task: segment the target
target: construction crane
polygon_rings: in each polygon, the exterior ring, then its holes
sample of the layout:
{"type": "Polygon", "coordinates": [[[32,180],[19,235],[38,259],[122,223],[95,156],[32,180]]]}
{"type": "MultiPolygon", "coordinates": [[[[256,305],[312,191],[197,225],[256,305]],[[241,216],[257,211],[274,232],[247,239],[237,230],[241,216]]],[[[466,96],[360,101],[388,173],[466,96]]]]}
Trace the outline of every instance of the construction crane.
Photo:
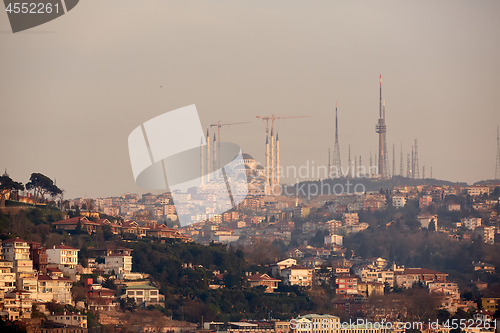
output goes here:
{"type": "Polygon", "coordinates": [[[271,126],[271,130],[275,131],[274,130],[274,121],[278,119],[298,118],[311,117],[313,116],[283,116],[285,117],[279,116],[281,117],[277,117],[274,115],[270,116],[257,116],[255,117],[266,121],[266,137],[270,136],[269,135],[269,121],[270,119],[272,123],[271,126]]]}
{"type": "Polygon", "coordinates": [[[220,136],[220,130],[222,126],[228,126],[233,125],[246,124],[251,122],[243,122],[229,123],[225,123],[221,124],[220,120],[216,123],[218,124],[211,124],[210,127],[216,127],[218,128],[217,139],[217,167],[220,168],[220,141],[221,143],[220,136]]]}

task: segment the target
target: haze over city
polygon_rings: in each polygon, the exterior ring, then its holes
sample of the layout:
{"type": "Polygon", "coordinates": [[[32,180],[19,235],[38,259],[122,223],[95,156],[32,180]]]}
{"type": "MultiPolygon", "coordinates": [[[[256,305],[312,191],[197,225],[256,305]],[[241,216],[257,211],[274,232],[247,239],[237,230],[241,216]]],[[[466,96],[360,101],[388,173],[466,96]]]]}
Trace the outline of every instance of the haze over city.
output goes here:
{"type": "Polygon", "coordinates": [[[370,153],[377,154],[378,138],[374,128],[378,118],[379,78],[382,74],[383,96],[386,102],[387,144],[392,167],[392,144],[396,144],[396,169],[399,170],[399,146],[403,144],[404,166],[414,140],[418,138],[420,167],[433,168],[433,178],[471,183],[494,178],[500,84],[499,2],[445,1],[440,2],[394,1],[242,1],[196,2],[88,0],[63,17],[25,32],[11,34],[6,14],[0,14],[0,86],[2,105],[0,164],[16,181],[27,182],[32,172],[39,172],[57,180],[57,185],[66,190],[65,197],[104,197],[129,192],[146,192],[134,184],[128,152],[127,137],[134,128],[157,115],[195,103],[204,129],[218,122],[252,122],[221,129],[222,141],[234,142],[264,165],[265,123],[254,116],[314,116],[275,122],[281,145],[281,165],[328,164],[328,148],[334,148],[334,103],[338,101],[339,137],[342,164],[346,166],[349,143],[352,155],[362,156],[364,164],[368,164],[370,153]]]}

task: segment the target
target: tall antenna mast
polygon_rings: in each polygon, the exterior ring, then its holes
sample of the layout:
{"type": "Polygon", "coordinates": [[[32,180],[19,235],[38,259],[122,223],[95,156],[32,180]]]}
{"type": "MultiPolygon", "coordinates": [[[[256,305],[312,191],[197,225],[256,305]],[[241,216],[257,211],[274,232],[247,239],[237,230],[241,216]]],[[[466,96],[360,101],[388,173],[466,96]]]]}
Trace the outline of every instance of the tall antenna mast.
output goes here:
{"type": "Polygon", "coordinates": [[[386,176],[385,172],[384,141],[384,135],[386,131],[385,120],[383,117],[382,94],[382,80],[380,74],[380,87],[379,110],[379,118],[378,122],[376,126],[376,131],[379,135],[379,152],[378,171],[379,175],[383,180],[386,176]]]}
{"type": "Polygon", "coordinates": [[[411,178],[411,166],[410,157],[410,153],[408,153],[407,156],[407,169],[406,176],[407,178],[411,178]]]}
{"type": "Polygon", "coordinates": [[[393,178],[394,178],[396,174],[395,165],[395,144],[393,144],[393,158],[392,165],[393,163],[392,168],[392,174],[393,178]]]}
{"type": "Polygon", "coordinates": [[[415,139],[415,149],[414,166],[414,177],[412,178],[418,179],[420,178],[419,173],[419,167],[418,154],[418,150],[417,139],[415,139]]]}
{"type": "Polygon", "coordinates": [[[400,159],[400,175],[401,177],[405,176],[402,174],[404,173],[403,166],[403,154],[402,143],[401,141],[401,146],[400,150],[401,154],[400,159]]]}

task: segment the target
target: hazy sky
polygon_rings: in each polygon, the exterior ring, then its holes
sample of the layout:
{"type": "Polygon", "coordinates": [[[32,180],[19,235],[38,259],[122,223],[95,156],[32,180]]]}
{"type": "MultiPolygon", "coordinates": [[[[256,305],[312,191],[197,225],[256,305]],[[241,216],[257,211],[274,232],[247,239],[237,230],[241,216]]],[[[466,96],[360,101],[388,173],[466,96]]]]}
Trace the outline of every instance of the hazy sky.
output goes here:
{"type": "Polygon", "coordinates": [[[230,122],[249,121],[253,123],[222,129],[222,141],[235,142],[260,161],[264,161],[265,123],[254,116],[314,115],[310,118],[288,120],[275,123],[280,137],[282,165],[304,165],[307,160],[326,165],[328,149],[334,145],[334,107],[337,100],[339,113],[339,137],[343,165],[347,162],[348,143],[353,156],[361,154],[365,165],[379,147],[375,126],[378,117],[379,75],[383,77],[383,95],[386,100],[387,140],[392,167],[392,144],[396,142],[396,167],[399,172],[399,145],[403,141],[404,163],[414,141],[418,138],[420,167],[426,166],[428,176],[432,165],[434,178],[471,182],[495,177],[496,128],[500,123],[500,4],[498,0],[367,1],[315,0],[241,0],[221,1],[113,0],[83,0],[69,13],[51,22],[13,35],[5,12],[0,13],[0,168],[6,167],[12,178],[25,183],[33,171],[57,178],[57,184],[66,191],[66,198],[81,196],[113,196],[128,192],[146,192],[135,185],[128,155],[127,139],[130,132],[141,123],[165,112],[195,103],[204,128],[217,121],[230,122]]]}

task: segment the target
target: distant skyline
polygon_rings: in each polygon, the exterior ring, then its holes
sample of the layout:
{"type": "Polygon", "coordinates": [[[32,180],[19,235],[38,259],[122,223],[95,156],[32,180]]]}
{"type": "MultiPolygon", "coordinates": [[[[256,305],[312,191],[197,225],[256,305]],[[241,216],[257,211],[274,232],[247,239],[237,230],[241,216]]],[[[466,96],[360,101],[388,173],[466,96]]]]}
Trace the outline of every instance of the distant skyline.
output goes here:
{"type": "MultiPolygon", "coordinates": [[[[495,177],[497,127],[500,123],[500,39],[500,3],[496,1],[354,1],[329,0],[221,1],[85,0],[75,10],[55,20],[25,32],[11,33],[6,13],[0,13],[0,99],[2,126],[0,133],[0,171],[6,168],[13,179],[26,183],[32,172],[40,172],[55,180],[66,191],[65,198],[118,196],[125,192],[142,193],[149,192],[135,185],[128,155],[127,139],[130,132],[141,123],[165,112],[195,103],[204,129],[217,122],[252,122],[220,129],[222,141],[233,142],[265,165],[265,122],[254,116],[314,116],[275,122],[279,134],[281,165],[298,167],[314,161],[315,165],[328,165],[328,148],[333,151],[335,136],[335,101],[338,105],[339,138],[342,166],[347,166],[349,144],[352,158],[361,155],[365,166],[378,150],[378,135],[374,132],[379,113],[379,75],[382,75],[382,91],[386,104],[387,146],[392,174],[392,145],[396,146],[396,169],[399,173],[401,141],[404,167],[414,141],[418,139],[420,177],[424,165],[428,177],[433,166],[433,178],[471,183],[495,177]]],[[[291,179],[282,179],[283,183],[296,181],[291,179]]]]}

